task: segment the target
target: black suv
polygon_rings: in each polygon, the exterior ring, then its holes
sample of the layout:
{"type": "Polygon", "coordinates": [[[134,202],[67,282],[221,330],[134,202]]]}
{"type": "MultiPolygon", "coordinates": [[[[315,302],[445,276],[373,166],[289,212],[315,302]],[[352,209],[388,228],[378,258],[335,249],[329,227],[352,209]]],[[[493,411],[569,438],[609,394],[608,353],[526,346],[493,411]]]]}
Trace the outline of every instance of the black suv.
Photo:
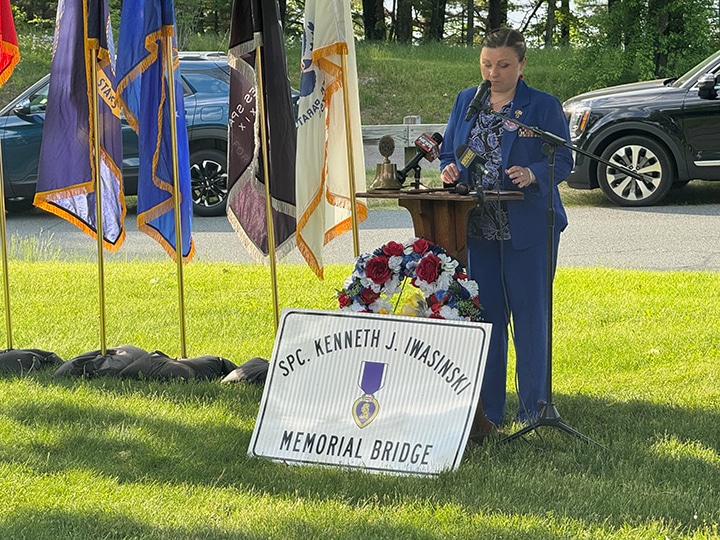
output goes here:
{"type": "Polygon", "coordinates": [[[679,78],[648,81],[612,87],[585,93],[567,100],[563,105],[569,124],[572,142],[579,148],[643,175],[644,180],[636,180],[615,167],[610,167],[575,151],[575,166],[567,182],[570,187],[581,189],[601,188],[606,197],[616,204],[626,206],[646,206],[660,202],[673,184],[681,186],[693,179],[720,180],[720,102],[717,98],[718,76],[720,72],[720,50],[679,78]]]}
{"type": "MultiPolygon", "coordinates": [[[[227,130],[230,74],[226,54],[213,52],[181,52],[179,56],[189,143],[193,205],[195,214],[205,216],[224,214],[227,195],[227,130]]],[[[9,211],[31,208],[36,186],[37,170],[49,84],[49,74],[25,91],[0,111],[0,131],[6,204],[9,211]]],[[[138,152],[136,135],[123,120],[123,181],[126,195],[135,195],[137,191],[138,152]]]]}

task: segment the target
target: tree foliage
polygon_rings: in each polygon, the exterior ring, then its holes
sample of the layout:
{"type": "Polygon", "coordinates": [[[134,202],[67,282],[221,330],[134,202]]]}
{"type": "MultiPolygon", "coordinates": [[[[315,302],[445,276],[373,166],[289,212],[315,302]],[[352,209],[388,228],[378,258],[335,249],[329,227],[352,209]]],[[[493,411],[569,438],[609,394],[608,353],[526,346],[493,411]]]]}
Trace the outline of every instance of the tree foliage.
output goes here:
{"type": "MultiPolygon", "coordinates": [[[[531,45],[548,47],[569,46],[585,50],[588,63],[597,62],[597,84],[601,85],[607,80],[632,80],[673,75],[705,57],[717,47],[720,30],[720,1],[690,0],[576,0],[572,10],[569,0],[407,0],[350,0],[357,38],[369,41],[430,42],[471,45],[478,42],[489,29],[510,24],[523,31],[531,45]],[[597,51],[617,48],[617,54],[597,58],[597,51]]],[[[233,0],[175,0],[179,42],[181,48],[203,36],[216,36],[216,48],[226,47],[233,0]]],[[[40,30],[53,30],[58,0],[14,0],[13,10],[20,22],[40,30]]],[[[279,0],[284,29],[288,41],[299,40],[302,34],[304,0],[279,0]]],[[[109,0],[116,29],[122,0],[109,0]]]]}

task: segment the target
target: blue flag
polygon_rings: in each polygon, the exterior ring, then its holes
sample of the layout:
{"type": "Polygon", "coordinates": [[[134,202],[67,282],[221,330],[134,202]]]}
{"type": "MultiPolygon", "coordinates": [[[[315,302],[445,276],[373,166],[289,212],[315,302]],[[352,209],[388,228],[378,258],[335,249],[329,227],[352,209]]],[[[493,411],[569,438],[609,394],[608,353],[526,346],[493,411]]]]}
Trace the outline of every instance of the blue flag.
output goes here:
{"type": "Polygon", "coordinates": [[[117,65],[118,83],[118,96],[127,120],[138,135],[139,159],[138,186],[138,228],[158,241],[175,261],[177,252],[174,201],[175,184],[173,160],[176,154],[178,169],[177,183],[180,199],[181,252],[183,260],[189,261],[195,252],[191,236],[192,212],[189,154],[182,86],[179,73],[175,34],[173,4],[171,0],[123,0],[122,7],[117,65]],[[175,111],[169,98],[169,68],[173,70],[175,94],[175,111]],[[170,126],[175,121],[177,136],[177,147],[173,149],[170,126]],[[167,48],[172,48],[172,66],[168,66],[167,48]]]}
{"type": "Polygon", "coordinates": [[[34,201],[35,205],[72,222],[89,235],[97,239],[97,224],[95,178],[99,173],[101,184],[103,247],[111,251],[119,249],[125,237],[124,223],[125,209],[121,172],[122,152],[120,109],[116,103],[113,42],[107,0],[59,0],[48,98],[38,170],[37,190],[34,201]],[[92,62],[97,64],[98,127],[97,134],[100,150],[100,171],[95,171],[94,146],[95,137],[92,86],[92,62]]]}

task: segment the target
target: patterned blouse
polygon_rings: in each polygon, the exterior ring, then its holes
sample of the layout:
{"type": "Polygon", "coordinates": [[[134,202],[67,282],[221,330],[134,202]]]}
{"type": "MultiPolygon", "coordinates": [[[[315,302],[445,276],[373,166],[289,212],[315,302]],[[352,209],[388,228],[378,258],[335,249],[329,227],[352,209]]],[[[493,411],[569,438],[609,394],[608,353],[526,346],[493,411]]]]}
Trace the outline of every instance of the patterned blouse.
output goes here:
{"type": "MultiPolygon", "coordinates": [[[[468,143],[470,149],[487,159],[486,167],[489,173],[481,178],[477,174],[471,173],[471,182],[478,187],[481,183],[484,190],[498,189],[503,176],[502,167],[501,147],[503,131],[503,119],[483,110],[479,113],[476,121],[470,132],[468,143]]],[[[488,240],[510,240],[510,233],[507,210],[505,204],[498,201],[486,201],[481,212],[471,212],[468,225],[468,235],[479,236],[488,240]]],[[[504,116],[508,116],[512,108],[512,102],[508,102],[498,113],[504,116]]]]}

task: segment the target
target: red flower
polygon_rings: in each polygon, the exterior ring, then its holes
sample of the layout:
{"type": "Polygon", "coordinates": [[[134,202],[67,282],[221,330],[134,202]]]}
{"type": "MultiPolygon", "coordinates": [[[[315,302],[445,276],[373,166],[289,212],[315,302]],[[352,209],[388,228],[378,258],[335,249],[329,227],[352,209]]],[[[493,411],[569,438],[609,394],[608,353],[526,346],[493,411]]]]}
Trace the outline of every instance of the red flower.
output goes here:
{"type": "Polygon", "coordinates": [[[340,293],[338,296],[338,300],[340,308],[343,308],[348,306],[352,304],[352,300],[349,295],[348,295],[344,293],[340,293]]]}
{"type": "Polygon", "coordinates": [[[427,300],[428,306],[433,314],[439,313],[443,305],[439,300],[435,294],[432,294],[427,300]]]}
{"type": "Polygon", "coordinates": [[[380,295],[369,288],[365,288],[361,293],[359,297],[362,303],[367,306],[371,305],[374,301],[378,299],[380,295]]]}
{"type": "Polygon", "coordinates": [[[387,257],[377,256],[368,260],[366,264],[366,276],[375,283],[379,285],[382,285],[390,279],[391,275],[387,257]]]}
{"type": "Polygon", "coordinates": [[[427,253],[420,261],[415,269],[415,273],[418,279],[425,281],[427,283],[432,283],[436,281],[440,272],[441,259],[432,253],[427,253]]]}
{"type": "Polygon", "coordinates": [[[423,238],[417,238],[412,245],[414,253],[425,254],[428,250],[430,245],[429,241],[423,238]]]}
{"type": "Polygon", "coordinates": [[[383,253],[388,256],[402,256],[404,252],[404,248],[402,244],[392,241],[390,241],[382,247],[383,253]]]}

